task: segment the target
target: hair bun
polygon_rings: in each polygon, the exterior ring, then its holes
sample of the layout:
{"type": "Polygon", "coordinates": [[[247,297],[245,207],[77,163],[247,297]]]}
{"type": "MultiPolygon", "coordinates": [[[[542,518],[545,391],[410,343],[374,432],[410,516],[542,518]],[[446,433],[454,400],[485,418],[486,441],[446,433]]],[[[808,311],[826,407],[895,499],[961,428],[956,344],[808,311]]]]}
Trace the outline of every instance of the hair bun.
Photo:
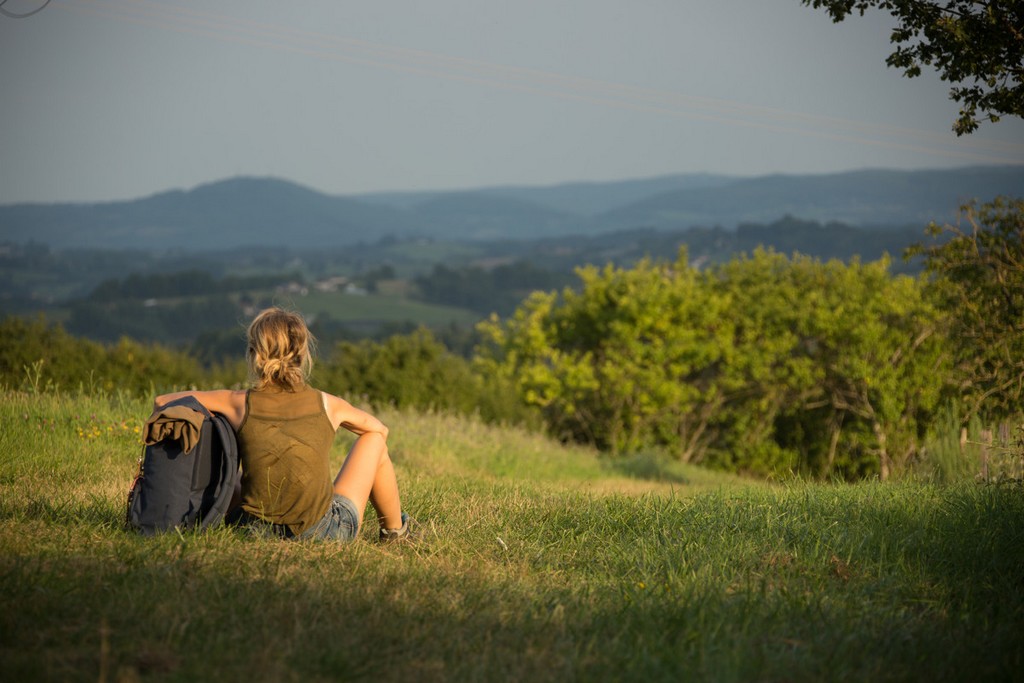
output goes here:
{"type": "Polygon", "coordinates": [[[288,390],[297,389],[305,383],[312,365],[311,345],[315,342],[300,315],[276,308],[272,308],[259,313],[250,325],[248,333],[250,378],[258,389],[274,386],[288,390]]]}

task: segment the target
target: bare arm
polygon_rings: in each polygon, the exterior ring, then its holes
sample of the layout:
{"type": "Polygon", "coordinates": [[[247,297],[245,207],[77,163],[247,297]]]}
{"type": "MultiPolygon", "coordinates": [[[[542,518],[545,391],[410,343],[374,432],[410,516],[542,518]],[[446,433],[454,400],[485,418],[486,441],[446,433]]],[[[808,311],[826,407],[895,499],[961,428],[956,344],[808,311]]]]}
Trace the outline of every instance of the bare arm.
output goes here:
{"type": "Polygon", "coordinates": [[[353,406],[345,400],[322,391],[325,410],[335,430],[342,427],[357,435],[361,435],[372,432],[381,434],[386,441],[389,431],[387,426],[374,416],[353,406]]]}
{"type": "Polygon", "coordinates": [[[245,405],[246,391],[218,390],[211,391],[185,391],[166,394],[156,397],[154,401],[154,413],[170,402],[188,396],[192,396],[209,411],[222,414],[236,431],[240,428],[245,415],[246,403],[245,405]]]}

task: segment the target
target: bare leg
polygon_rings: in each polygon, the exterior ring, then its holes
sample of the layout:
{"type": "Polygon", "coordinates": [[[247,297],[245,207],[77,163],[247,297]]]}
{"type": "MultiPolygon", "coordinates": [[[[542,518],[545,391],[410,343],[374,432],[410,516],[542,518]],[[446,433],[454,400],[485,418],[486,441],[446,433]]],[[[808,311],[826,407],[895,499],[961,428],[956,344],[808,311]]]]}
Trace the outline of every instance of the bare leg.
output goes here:
{"type": "Polygon", "coordinates": [[[354,502],[359,513],[361,525],[363,511],[368,500],[372,503],[376,511],[381,528],[388,529],[397,529],[402,526],[400,498],[394,468],[383,437],[376,433],[368,433],[357,438],[334,482],[334,492],[346,496],[354,502]]]}

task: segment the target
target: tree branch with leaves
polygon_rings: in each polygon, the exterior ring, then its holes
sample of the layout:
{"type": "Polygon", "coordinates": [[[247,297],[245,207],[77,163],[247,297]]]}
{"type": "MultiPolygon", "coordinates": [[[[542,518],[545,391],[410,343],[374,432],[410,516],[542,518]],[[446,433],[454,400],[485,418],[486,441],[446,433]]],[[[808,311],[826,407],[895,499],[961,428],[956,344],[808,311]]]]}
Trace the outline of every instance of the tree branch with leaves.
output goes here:
{"type": "Polygon", "coordinates": [[[929,232],[935,239],[930,245],[918,244],[908,250],[908,256],[923,255],[927,269],[935,276],[933,284],[950,315],[951,328],[949,334],[957,349],[961,389],[970,411],[991,418],[1004,418],[1020,413],[1024,392],[1024,200],[998,198],[980,206],[973,202],[963,206],[961,222],[956,225],[930,225],[929,232]]]}
{"type": "Polygon", "coordinates": [[[1024,2],[1009,0],[927,2],[923,0],[801,0],[804,5],[825,9],[837,23],[856,13],[863,16],[868,9],[887,10],[898,22],[891,35],[891,42],[897,46],[885,61],[889,66],[901,69],[906,77],[920,76],[923,67],[933,67],[942,79],[951,83],[950,97],[962,106],[952,128],[958,136],[976,131],[981,120],[996,122],[1003,116],[1024,116],[1024,2]]]}

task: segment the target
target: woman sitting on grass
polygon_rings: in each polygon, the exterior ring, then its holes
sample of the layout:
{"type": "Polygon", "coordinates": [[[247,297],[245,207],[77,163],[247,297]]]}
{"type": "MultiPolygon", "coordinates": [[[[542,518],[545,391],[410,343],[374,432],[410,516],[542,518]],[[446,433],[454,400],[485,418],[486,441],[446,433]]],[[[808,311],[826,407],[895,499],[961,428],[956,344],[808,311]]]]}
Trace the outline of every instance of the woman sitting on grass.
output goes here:
{"type": "Polygon", "coordinates": [[[155,398],[155,410],[180,397],[193,396],[208,410],[224,415],[237,434],[242,471],[241,485],[232,504],[241,503],[228,517],[253,522],[257,520],[272,524],[275,531],[288,538],[350,540],[356,539],[368,499],[377,511],[381,541],[405,539],[409,533],[409,518],[402,510],[395,472],[387,448],[388,429],[380,420],[335,396],[308,386],[307,382],[312,365],[311,335],[301,316],[275,307],[260,312],[248,328],[247,362],[253,390],[180,391],[155,398]],[[339,425],[358,436],[332,484],[328,454],[339,425]]]}

